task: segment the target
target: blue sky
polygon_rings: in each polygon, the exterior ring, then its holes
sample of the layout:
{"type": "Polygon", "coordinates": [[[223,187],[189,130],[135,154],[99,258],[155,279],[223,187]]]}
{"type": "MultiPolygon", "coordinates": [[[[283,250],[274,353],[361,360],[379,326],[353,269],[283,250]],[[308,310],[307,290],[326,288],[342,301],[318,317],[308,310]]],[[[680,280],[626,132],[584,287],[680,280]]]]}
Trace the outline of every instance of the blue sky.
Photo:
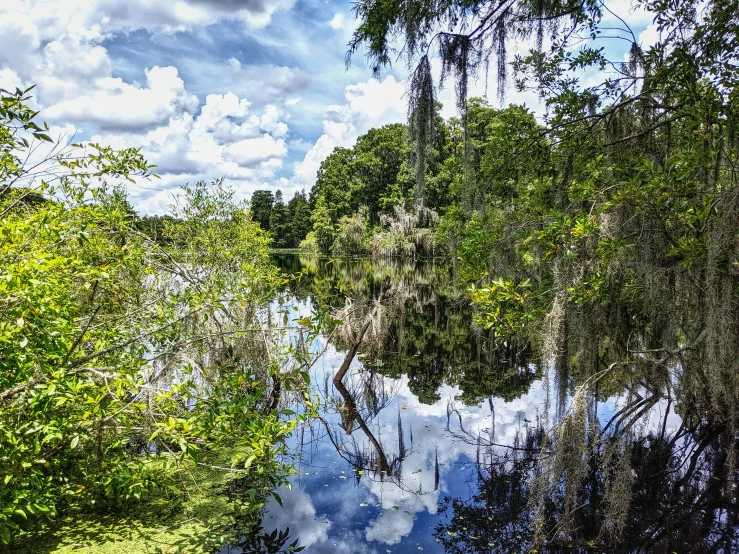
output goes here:
{"type": "MultiPolygon", "coordinates": [[[[37,85],[35,100],[56,136],[95,140],[118,147],[140,146],[163,178],[134,184],[129,189],[133,205],[142,213],[165,213],[180,185],[202,179],[209,180],[223,176],[243,199],[258,189],[282,190],[287,199],[301,189],[309,190],[321,161],[337,146],[348,146],[370,128],[406,119],[405,68],[401,63],[375,81],[361,54],[354,57],[351,67],[345,68],[346,45],[356,24],[348,0],[1,0],[0,15],[0,89],[37,85]]],[[[640,11],[632,11],[628,2],[611,3],[646,43],[654,40],[650,17],[640,11]]],[[[536,95],[509,92],[507,100],[537,108],[536,95]]],[[[495,86],[478,81],[470,88],[473,95],[495,97],[495,86]]],[[[446,117],[454,114],[453,92],[449,89],[440,92],[446,117]]],[[[618,55],[619,44],[609,47],[618,55]]]]}

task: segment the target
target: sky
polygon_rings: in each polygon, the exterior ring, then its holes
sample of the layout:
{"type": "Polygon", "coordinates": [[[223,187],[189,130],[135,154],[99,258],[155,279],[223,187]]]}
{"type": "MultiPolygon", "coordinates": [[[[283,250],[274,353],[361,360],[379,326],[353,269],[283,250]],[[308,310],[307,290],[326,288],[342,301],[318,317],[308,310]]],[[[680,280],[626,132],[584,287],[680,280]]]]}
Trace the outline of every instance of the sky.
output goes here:
{"type": "MultiPolygon", "coordinates": [[[[356,25],[350,0],[1,0],[0,6],[0,88],[12,90],[36,85],[33,102],[43,120],[50,124],[53,138],[90,140],[115,147],[140,147],[161,178],[141,181],[129,186],[130,201],[140,213],[166,213],[181,184],[223,177],[240,198],[248,198],[255,189],[281,190],[287,200],[301,190],[310,191],[322,160],[337,146],[351,146],[357,137],[371,128],[406,120],[407,107],[406,88],[407,68],[401,62],[374,80],[362,53],[355,55],[349,68],[345,63],[347,44],[356,25]]],[[[655,31],[647,14],[632,11],[627,1],[612,2],[644,42],[654,42],[655,31]]],[[[505,100],[540,110],[535,94],[508,92],[505,100]]],[[[471,95],[488,97],[495,104],[496,86],[479,80],[471,85],[471,95]]],[[[453,91],[448,87],[439,93],[445,118],[455,114],[453,91]]]]}

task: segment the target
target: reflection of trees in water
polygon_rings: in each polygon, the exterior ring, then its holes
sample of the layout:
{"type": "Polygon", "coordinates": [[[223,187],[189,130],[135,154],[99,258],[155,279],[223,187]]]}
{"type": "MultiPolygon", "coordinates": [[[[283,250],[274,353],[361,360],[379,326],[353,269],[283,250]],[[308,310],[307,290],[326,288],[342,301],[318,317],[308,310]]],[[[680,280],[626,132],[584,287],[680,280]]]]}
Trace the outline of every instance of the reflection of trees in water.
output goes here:
{"type": "MultiPolygon", "coordinates": [[[[427,491],[412,489],[404,482],[403,464],[412,450],[413,444],[412,431],[407,440],[404,430],[400,409],[398,410],[397,431],[395,435],[381,437],[373,432],[370,426],[372,422],[394,397],[397,382],[365,368],[352,377],[344,377],[351,382],[347,387],[342,380],[332,382],[337,394],[332,397],[328,392],[329,386],[327,381],[325,388],[330,405],[335,407],[341,416],[341,423],[332,426],[327,420],[321,419],[327,435],[341,457],[352,465],[358,483],[364,474],[369,478],[392,482],[400,489],[413,494],[422,494],[427,491]],[[357,440],[356,433],[360,429],[367,441],[357,440]]],[[[435,464],[435,480],[434,491],[438,489],[439,483],[438,455],[435,464]]]]}
{"type": "MultiPolygon", "coordinates": [[[[399,409],[397,429],[397,455],[388,456],[387,450],[371,430],[368,424],[394,396],[394,392],[387,389],[387,384],[398,385],[394,380],[389,380],[375,371],[371,365],[363,367],[359,374],[360,386],[356,387],[356,379],[351,380],[350,367],[361,345],[371,351],[382,348],[387,339],[388,323],[393,315],[403,312],[408,301],[414,299],[420,303],[416,288],[403,281],[397,284],[392,283],[391,277],[387,275],[377,296],[369,300],[347,298],[345,306],[336,313],[342,323],[337,330],[340,338],[348,347],[343,362],[334,375],[332,382],[341,400],[332,400],[341,415],[341,427],[344,433],[338,433],[324,420],[326,432],[340,456],[352,464],[358,481],[368,470],[373,477],[379,475],[381,480],[390,479],[403,490],[403,463],[408,453],[406,446],[401,414],[399,409]],[[368,441],[369,447],[362,446],[352,435],[355,428],[360,428],[368,441]]],[[[325,396],[329,398],[328,378],[325,387],[325,396]]],[[[438,459],[436,470],[437,476],[435,488],[438,487],[438,459]]]]}
{"type": "Polygon", "coordinates": [[[736,455],[737,418],[735,377],[728,373],[737,360],[716,359],[716,348],[725,354],[736,349],[736,337],[724,344],[709,344],[706,331],[712,327],[691,304],[691,293],[676,285],[659,306],[621,305],[579,307],[575,305],[551,313],[559,322],[552,325],[553,361],[557,419],[549,430],[532,485],[531,505],[538,544],[555,539],[582,545],[590,541],[607,545],[620,545],[621,551],[694,552],[731,551],[721,541],[737,540],[736,455]],[[608,418],[599,418],[605,399],[619,399],[608,418]],[[680,426],[676,431],[668,426],[668,416],[680,426]],[[652,510],[660,511],[659,519],[652,519],[652,510]],[[653,421],[659,412],[663,420],[653,421]],[[553,517],[557,526],[548,525],[553,517]]]}
{"type": "MultiPolygon", "coordinates": [[[[394,396],[393,381],[370,369],[353,374],[349,370],[360,345],[381,344],[386,334],[387,311],[394,309],[400,296],[408,287],[390,285],[390,273],[398,278],[398,284],[408,283],[412,279],[402,276],[405,265],[390,263],[375,267],[375,273],[368,272],[369,266],[360,264],[360,269],[356,270],[357,261],[348,264],[341,260],[332,261],[315,258],[304,259],[300,262],[308,263],[307,272],[311,277],[314,301],[333,301],[340,296],[342,309],[337,314],[342,324],[331,329],[337,348],[346,348],[345,360],[330,383],[327,376],[323,390],[323,407],[335,410],[340,417],[339,424],[334,424],[324,418],[320,418],[324,431],[339,455],[353,466],[357,481],[364,475],[400,482],[403,461],[406,454],[401,420],[398,424],[398,454],[391,453],[370,428],[372,421],[394,396]],[[357,438],[358,429],[367,441],[357,438]]],[[[306,445],[303,431],[301,445],[306,445]]],[[[324,303],[324,307],[332,304],[324,303]]]]}
{"type": "Polygon", "coordinates": [[[438,389],[444,384],[459,386],[462,390],[462,401],[472,406],[490,394],[510,399],[526,391],[537,373],[523,361],[525,357],[514,351],[504,352],[494,350],[484,334],[473,328],[471,308],[465,299],[444,294],[433,293],[422,287],[416,294],[430,297],[424,302],[411,301],[389,320],[386,342],[375,354],[380,370],[386,374],[395,376],[408,375],[410,390],[424,403],[431,404],[439,400],[438,389]]]}
{"type": "Polygon", "coordinates": [[[525,552],[531,543],[532,535],[530,524],[528,504],[528,486],[529,476],[534,466],[534,461],[529,452],[535,452],[540,438],[532,428],[526,428],[525,433],[517,436],[511,448],[505,449],[499,455],[494,448],[479,446],[474,479],[477,489],[472,498],[464,501],[446,496],[442,499],[439,510],[440,514],[449,516],[449,522],[437,525],[434,536],[444,547],[446,552],[456,554],[525,552]]]}
{"type": "Polygon", "coordinates": [[[326,395],[341,416],[340,431],[333,425],[323,420],[327,434],[340,456],[349,462],[355,470],[358,479],[361,475],[359,471],[368,472],[372,475],[379,475],[381,479],[399,477],[405,455],[402,421],[398,426],[398,437],[399,447],[397,455],[388,455],[385,448],[371,430],[369,425],[382,408],[392,399],[394,393],[385,386],[389,383],[380,376],[365,371],[359,376],[362,382],[359,387],[353,386],[347,387],[343,381],[333,381],[339,397],[326,395]],[[356,439],[354,433],[359,428],[368,441],[368,445],[356,439]],[[371,398],[367,398],[367,392],[372,389],[371,398]],[[363,409],[358,406],[357,401],[362,405],[363,409]]]}
{"type": "MultiPolygon", "coordinates": [[[[460,387],[463,392],[462,401],[471,405],[492,394],[509,400],[525,392],[537,374],[537,369],[528,363],[529,353],[516,351],[513,347],[501,350],[493,345],[486,333],[472,326],[472,311],[465,291],[457,286],[450,266],[447,262],[417,263],[399,259],[341,259],[328,260],[315,257],[300,256],[304,274],[298,288],[310,288],[315,305],[342,310],[337,316],[344,324],[336,343],[338,349],[348,349],[370,314],[374,310],[372,325],[359,348],[363,361],[385,375],[396,377],[408,375],[410,390],[424,403],[431,404],[439,399],[437,391],[444,384],[460,387]],[[371,300],[378,298],[388,276],[394,292],[393,298],[379,306],[371,300]]],[[[296,255],[280,262],[284,270],[297,274],[296,255]]]]}
{"type": "Polygon", "coordinates": [[[537,483],[531,477],[537,473],[542,456],[551,457],[546,448],[541,449],[545,436],[541,429],[530,426],[524,429],[511,448],[483,447],[476,464],[476,493],[469,501],[447,497],[442,501],[441,512],[449,517],[449,522],[438,525],[434,534],[449,554],[527,551],[533,546],[536,532],[542,533],[546,540],[537,546],[539,552],[641,552],[670,553],[736,552],[739,547],[739,538],[736,532],[739,517],[737,493],[728,480],[727,445],[723,444],[723,428],[702,424],[693,429],[683,429],[669,437],[657,433],[624,441],[616,447],[627,458],[620,460],[608,447],[592,453],[587,468],[584,486],[579,490],[572,523],[563,523],[562,516],[567,502],[566,491],[562,486],[542,501],[535,499],[537,483]],[[620,493],[614,487],[629,487],[630,503],[619,533],[614,535],[613,522],[609,518],[620,493]],[[538,529],[531,524],[531,510],[535,504],[541,512],[536,520],[542,527],[538,529]],[[628,467],[628,478],[621,471],[621,467],[628,467]],[[615,478],[623,481],[609,484],[615,478]]]}
{"type": "MultiPolygon", "coordinates": [[[[283,255],[272,256],[275,262],[284,273],[299,276],[290,285],[291,292],[301,299],[310,296],[316,306],[338,308],[343,306],[346,298],[376,298],[381,290],[385,279],[389,275],[394,285],[404,287],[434,284],[435,289],[439,284],[440,266],[434,262],[421,263],[398,258],[387,258],[372,260],[365,258],[325,258],[308,255],[283,255]]],[[[446,280],[451,281],[448,274],[446,280]]]]}
{"type": "MultiPolygon", "coordinates": [[[[458,517],[436,531],[449,552],[506,552],[536,547],[539,551],[692,552],[739,552],[736,476],[737,398],[737,385],[736,297],[724,296],[724,307],[709,306],[722,317],[713,322],[682,282],[642,303],[637,289],[628,303],[584,306],[555,302],[544,326],[527,338],[533,346],[522,351],[490,340],[471,325],[471,308],[442,264],[430,269],[401,263],[372,267],[355,261],[315,269],[323,280],[313,293],[316,303],[344,310],[339,348],[353,345],[367,320],[372,320],[368,337],[357,347],[369,375],[408,376],[410,390],[423,402],[434,403],[442,383],[460,386],[462,403],[471,405],[494,396],[509,401],[527,391],[532,381],[542,373],[553,396],[553,411],[548,397],[541,407],[541,421],[529,413],[538,431],[524,430],[513,448],[496,447],[494,437],[459,436],[478,446],[477,495],[469,502],[448,499],[443,508],[458,517]],[[552,371],[542,372],[530,362],[547,351],[552,371]],[[377,302],[389,275],[395,294],[386,302],[377,302]],[[664,419],[651,422],[658,411],[664,419]],[[678,427],[668,426],[669,415],[678,427]],[[606,405],[611,412],[599,416],[606,405]]],[[[359,393],[338,388],[347,428],[360,428],[359,420],[374,417],[372,406],[382,406],[369,387],[359,393]]],[[[387,467],[394,466],[381,443],[368,438],[372,452],[353,444],[343,447],[360,467],[378,468],[384,455],[387,467]]]]}

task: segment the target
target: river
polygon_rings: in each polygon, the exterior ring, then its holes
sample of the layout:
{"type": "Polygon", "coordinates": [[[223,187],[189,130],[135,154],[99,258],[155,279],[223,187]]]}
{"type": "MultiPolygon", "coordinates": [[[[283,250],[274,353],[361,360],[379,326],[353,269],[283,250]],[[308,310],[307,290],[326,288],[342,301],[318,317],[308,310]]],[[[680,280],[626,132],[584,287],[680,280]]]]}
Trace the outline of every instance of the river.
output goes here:
{"type": "MultiPolygon", "coordinates": [[[[310,369],[311,394],[320,401],[319,417],[299,428],[288,443],[297,474],[290,478],[292,488],[278,491],[283,503],[270,502],[262,524],[267,531],[289,529],[290,540],[298,539],[309,553],[437,553],[528,552],[535,543],[534,513],[538,501],[543,518],[543,551],[640,552],[730,552],[739,549],[735,491],[722,495],[710,483],[717,478],[714,462],[726,452],[710,442],[710,427],[693,427],[690,434],[671,396],[661,396],[639,411],[638,421],[629,429],[626,450],[632,469],[612,457],[602,456],[584,466],[572,518],[577,530],[568,530],[556,514],[567,510],[566,478],[541,500],[534,498],[533,476],[542,473],[541,441],[571,406],[579,381],[577,371],[543,363],[533,348],[495,348],[487,333],[474,324],[466,290],[456,284],[454,264],[447,262],[328,260],[284,254],[274,258],[285,273],[301,276],[283,291],[277,312],[292,323],[319,307],[339,310],[349,302],[361,312],[361,304],[392,290],[392,306],[377,314],[345,377],[338,385],[331,382],[352,341],[336,333],[319,361],[310,369]],[[619,521],[613,507],[622,481],[632,485],[627,510],[619,521]],[[618,540],[608,538],[609,529],[622,524],[618,540]]],[[[634,389],[610,385],[587,405],[593,420],[605,428],[634,404],[634,389]]],[[[313,346],[316,352],[324,350],[331,325],[313,346]]]]}

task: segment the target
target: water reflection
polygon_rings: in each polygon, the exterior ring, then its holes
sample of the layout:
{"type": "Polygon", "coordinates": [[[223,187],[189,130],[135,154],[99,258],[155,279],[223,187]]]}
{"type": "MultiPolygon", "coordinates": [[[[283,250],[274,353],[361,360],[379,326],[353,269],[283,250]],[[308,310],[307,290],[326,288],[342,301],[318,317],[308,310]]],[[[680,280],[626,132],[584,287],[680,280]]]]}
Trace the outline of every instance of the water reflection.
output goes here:
{"type": "Polygon", "coordinates": [[[311,373],[314,390],[321,398],[321,418],[294,435],[292,449],[302,453],[292,491],[284,492],[285,507],[271,506],[263,522],[266,529],[290,527],[292,535],[314,552],[526,552],[728,552],[739,551],[734,422],[710,420],[690,399],[701,394],[700,389],[680,387],[681,363],[695,363],[687,350],[678,364],[650,357],[654,345],[642,340],[617,309],[594,322],[592,313],[580,319],[572,314],[553,365],[541,365],[542,344],[500,345],[472,324],[471,309],[449,265],[287,257],[277,260],[287,272],[303,274],[289,293],[300,317],[315,308],[332,308],[346,325],[327,329],[336,340],[311,373]],[[336,381],[336,372],[344,365],[347,373],[336,381]],[[612,360],[630,360],[613,370],[612,360]],[[590,345],[584,337],[601,337],[590,345]],[[637,342],[644,353],[634,354],[637,342]]]}
{"type": "Polygon", "coordinates": [[[355,472],[357,480],[361,480],[361,476],[366,473],[383,477],[398,477],[402,471],[402,463],[406,453],[403,436],[402,423],[399,416],[398,427],[398,455],[390,457],[385,453],[385,448],[375,436],[368,424],[387,403],[390,396],[383,379],[372,372],[359,375],[363,382],[360,390],[351,390],[340,380],[333,381],[333,385],[341,399],[337,401],[336,396],[327,396],[340,416],[338,427],[325,418],[321,418],[329,438],[338,454],[351,465],[355,472]],[[359,428],[371,447],[368,451],[352,432],[359,428]],[[357,401],[365,408],[360,410],[357,401]]]}
{"type": "MultiPolygon", "coordinates": [[[[737,552],[737,501],[728,499],[724,489],[726,481],[717,429],[705,427],[689,438],[677,435],[670,440],[651,434],[633,441],[628,448],[629,471],[634,467],[634,474],[625,480],[633,489],[630,513],[617,543],[610,539],[603,515],[611,509],[610,504],[618,499],[608,498],[604,493],[605,472],[618,471],[619,462],[603,456],[592,460],[586,484],[578,500],[581,504],[576,516],[577,540],[567,537],[558,523],[556,514],[561,513],[563,496],[556,495],[547,499],[545,526],[553,532],[544,548],[548,552],[590,552],[594,551],[660,553],[737,552]]],[[[436,526],[434,534],[447,552],[453,554],[527,551],[534,539],[530,516],[531,477],[536,471],[536,457],[529,454],[539,450],[542,434],[527,428],[525,435],[513,443],[523,449],[512,449],[502,455],[491,453],[478,459],[475,494],[468,498],[445,496],[439,510],[450,519],[436,526]]]]}
{"type": "MultiPolygon", "coordinates": [[[[307,256],[281,255],[275,259],[284,272],[301,275],[299,284],[291,289],[299,299],[310,298],[313,305],[336,308],[338,312],[350,302],[352,317],[340,317],[345,323],[350,319],[363,323],[367,314],[363,301],[378,298],[388,280],[394,292],[390,302],[385,303],[382,321],[376,322],[374,340],[365,339],[359,350],[364,365],[389,377],[408,376],[415,396],[423,403],[432,404],[440,399],[438,391],[443,384],[458,386],[462,391],[461,400],[468,404],[475,404],[492,395],[510,400],[523,393],[540,374],[539,368],[534,365],[528,344],[519,349],[497,347],[485,333],[472,325],[472,312],[466,290],[457,285],[451,266],[443,261],[425,262],[406,262],[396,259],[377,260],[340,258],[333,260],[307,256]]],[[[352,340],[340,335],[336,345],[341,349],[348,349],[352,340]]]]}

